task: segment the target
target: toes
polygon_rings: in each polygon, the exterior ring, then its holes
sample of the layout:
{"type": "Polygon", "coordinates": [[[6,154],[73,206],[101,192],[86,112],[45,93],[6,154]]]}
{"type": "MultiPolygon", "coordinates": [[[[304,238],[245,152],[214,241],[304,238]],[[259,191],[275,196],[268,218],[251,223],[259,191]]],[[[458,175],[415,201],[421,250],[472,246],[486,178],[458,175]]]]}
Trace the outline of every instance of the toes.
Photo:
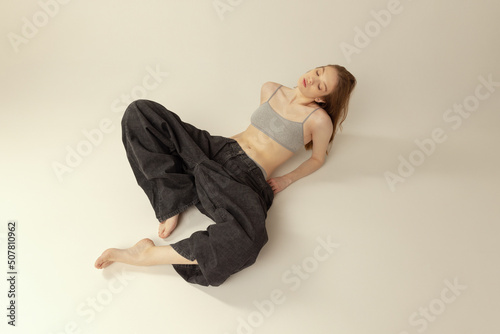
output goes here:
{"type": "Polygon", "coordinates": [[[98,269],[102,269],[103,268],[103,264],[106,263],[101,260],[99,258],[95,263],[95,267],[98,269]]]}
{"type": "Polygon", "coordinates": [[[103,269],[107,267],[113,263],[113,261],[106,261],[102,263],[100,268],[98,269],[103,269]]]}
{"type": "Polygon", "coordinates": [[[102,267],[102,265],[104,261],[102,260],[102,256],[100,257],[96,260],[94,265],[97,269],[101,269],[102,267]]]}
{"type": "Polygon", "coordinates": [[[166,226],[162,224],[162,226],[161,224],[159,228],[159,232],[158,234],[160,238],[165,238],[169,236],[171,234],[166,231],[166,226]]]}
{"type": "Polygon", "coordinates": [[[110,261],[111,253],[112,255],[112,250],[108,249],[102,253],[102,255],[96,260],[95,265],[95,267],[98,269],[102,269],[110,265],[114,261],[110,261]]]}

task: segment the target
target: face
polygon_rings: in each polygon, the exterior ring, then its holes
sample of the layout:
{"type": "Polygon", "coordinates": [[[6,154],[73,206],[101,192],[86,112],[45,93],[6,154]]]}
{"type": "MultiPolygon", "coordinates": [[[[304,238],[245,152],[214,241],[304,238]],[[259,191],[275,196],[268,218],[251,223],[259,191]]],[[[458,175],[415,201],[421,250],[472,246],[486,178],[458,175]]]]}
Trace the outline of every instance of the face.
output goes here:
{"type": "Polygon", "coordinates": [[[337,84],[338,77],[337,75],[337,71],[334,67],[328,66],[324,66],[313,69],[301,76],[298,81],[298,87],[300,91],[305,97],[312,98],[319,101],[324,101],[323,97],[333,92],[337,84]]]}

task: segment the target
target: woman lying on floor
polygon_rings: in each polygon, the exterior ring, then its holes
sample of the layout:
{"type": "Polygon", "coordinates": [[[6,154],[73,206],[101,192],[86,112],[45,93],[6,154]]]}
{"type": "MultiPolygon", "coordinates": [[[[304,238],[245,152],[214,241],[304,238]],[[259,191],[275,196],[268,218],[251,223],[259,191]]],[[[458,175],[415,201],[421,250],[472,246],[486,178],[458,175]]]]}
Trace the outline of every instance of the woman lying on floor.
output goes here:
{"type": "Polygon", "coordinates": [[[122,121],[122,137],[129,161],[138,183],[147,194],[159,222],[159,236],[166,239],[175,228],[181,212],[193,205],[215,222],[204,231],[197,231],[188,238],[167,246],[156,246],[151,239],[143,239],[128,249],[109,248],[95,261],[95,267],[101,269],[115,262],[143,266],[171,264],[186,281],[196,284],[218,286],[233,274],[253,264],[268,239],[265,224],[266,216],[275,195],[297,180],[318,170],[324,164],[329,144],[347,115],[349,99],[357,80],[344,67],[337,65],[329,65],[316,68],[302,75],[298,81],[298,86],[292,89],[272,82],[265,83],[261,89],[261,104],[251,116],[251,123],[245,131],[229,138],[211,135],[207,132],[182,121],[175,113],[152,101],[140,100],[131,103],[125,112],[122,121]],[[289,159],[304,145],[312,151],[311,157],[287,175],[268,178],[276,168],[289,159]]]}

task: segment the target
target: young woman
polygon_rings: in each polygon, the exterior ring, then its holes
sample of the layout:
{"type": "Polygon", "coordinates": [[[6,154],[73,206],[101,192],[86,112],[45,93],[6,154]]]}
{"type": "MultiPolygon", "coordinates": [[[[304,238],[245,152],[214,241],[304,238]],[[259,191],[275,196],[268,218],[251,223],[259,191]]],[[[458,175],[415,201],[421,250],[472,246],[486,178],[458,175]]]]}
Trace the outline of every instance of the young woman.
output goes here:
{"type": "Polygon", "coordinates": [[[219,286],[231,275],[253,264],[268,239],[265,224],[266,216],[275,195],[297,180],[318,170],[324,163],[328,146],[347,115],[349,99],[357,80],[344,67],[337,65],[328,65],[315,68],[302,75],[293,89],[271,82],[265,83],[261,89],[261,104],[251,116],[251,123],[246,130],[230,138],[215,136],[182,121],[179,116],[157,103],[146,100],[135,101],[125,111],[122,121],[122,137],[129,161],[138,183],[146,193],[160,223],[158,233],[161,238],[167,238],[176,226],[180,213],[193,205],[216,222],[203,231],[194,232],[190,237],[170,245],[156,246],[151,239],[143,239],[128,249],[109,248],[95,261],[95,267],[101,269],[115,262],[144,266],[163,264],[172,264],[174,268],[186,281],[207,286],[219,286]],[[285,175],[268,178],[276,168],[293,156],[303,145],[312,151],[311,157],[291,172],[285,175]]]}

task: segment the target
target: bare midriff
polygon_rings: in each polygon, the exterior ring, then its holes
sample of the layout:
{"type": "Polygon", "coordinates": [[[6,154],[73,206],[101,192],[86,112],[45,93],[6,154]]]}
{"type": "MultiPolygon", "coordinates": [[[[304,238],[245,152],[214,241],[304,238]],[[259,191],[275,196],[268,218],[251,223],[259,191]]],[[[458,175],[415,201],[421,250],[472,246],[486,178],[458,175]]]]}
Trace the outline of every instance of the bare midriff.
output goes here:
{"type": "Polygon", "coordinates": [[[279,144],[261,131],[256,128],[251,124],[245,131],[231,137],[232,139],[236,140],[248,156],[254,160],[263,167],[268,175],[271,175],[274,170],[280,165],[293,156],[294,153],[279,144]]]}

